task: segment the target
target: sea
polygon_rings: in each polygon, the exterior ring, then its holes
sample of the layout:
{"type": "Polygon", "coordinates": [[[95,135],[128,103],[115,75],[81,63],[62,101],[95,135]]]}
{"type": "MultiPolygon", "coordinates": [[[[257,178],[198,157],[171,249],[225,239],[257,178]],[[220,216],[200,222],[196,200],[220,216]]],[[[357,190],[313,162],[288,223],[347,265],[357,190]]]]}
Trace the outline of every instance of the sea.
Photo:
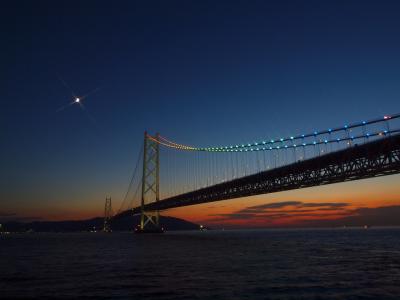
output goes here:
{"type": "Polygon", "coordinates": [[[167,232],[163,234],[103,233],[35,233],[0,235],[0,299],[211,299],[215,300],[268,299],[400,299],[400,228],[341,228],[337,229],[288,229],[167,232]]]}

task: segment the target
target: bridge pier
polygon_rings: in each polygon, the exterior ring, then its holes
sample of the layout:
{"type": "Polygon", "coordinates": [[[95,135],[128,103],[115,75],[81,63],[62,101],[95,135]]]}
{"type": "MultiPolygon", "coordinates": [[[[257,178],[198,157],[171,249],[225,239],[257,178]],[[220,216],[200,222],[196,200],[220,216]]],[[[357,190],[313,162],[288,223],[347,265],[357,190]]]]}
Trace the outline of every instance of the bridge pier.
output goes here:
{"type": "Polygon", "coordinates": [[[104,214],[104,218],[103,231],[106,232],[112,232],[111,225],[112,214],[112,210],[111,197],[110,198],[106,198],[105,205],[104,214]]]}

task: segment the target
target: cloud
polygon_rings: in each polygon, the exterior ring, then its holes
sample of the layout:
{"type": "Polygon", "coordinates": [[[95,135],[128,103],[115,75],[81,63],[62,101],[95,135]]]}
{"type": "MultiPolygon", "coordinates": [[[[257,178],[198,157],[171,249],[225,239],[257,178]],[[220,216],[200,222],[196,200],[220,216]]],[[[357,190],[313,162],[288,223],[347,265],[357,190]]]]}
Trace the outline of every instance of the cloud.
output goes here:
{"type": "Polygon", "coordinates": [[[322,207],[335,208],[339,208],[344,207],[350,205],[347,203],[343,203],[340,202],[336,203],[302,203],[302,207],[322,207]]]}
{"type": "Polygon", "coordinates": [[[333,220],[312,220],[304,221],[305,224],[309,226],[323,226],[323,227],[327,226],[331,227],[342,226],[362,226],[366,225],[377,226],[400,226],[400,204],[395,206],[388,206],[373,208],[360,208],[353,210],[351,215],[340,218],[333,220]]]}
{"type": "Polygon", "coordinates": [[[232,213],[210,215],[212,219],[207,221],[216,224],[223,224],[227,225],[231,222],[234,224],[244,224],[262,226],[281,225],[288,226],[321,227],[362,226],[366,225],[377,226],[400,226],[400,205],[387,206],[372,208],[350,208],[350,203],[338,202],[316,202],[285,201],[246,207],[232,213]],[[241,222],[245,219],[245,223],[241,222]],[[282,222],[278,221],[285,220],[282,222]]]}
{"type": "Polygon", "coordinates": [[[294,218],[299,217],[304,218],[309,217],[314,219],[318,217],[322,218],[333,215],[340,217],[347,216],[353,212],[347,209],[348,203],[339,202],[315,203],[306,203],[298,201],[286,201],[282,202],[277,202],[247,207],[232,213],[224,214],[219,214],[209,215],[212,217],[217,217],[211,222],[226,221],[249,220],[253,219],[258,220],[263,219],[267,220],[283,218],[294,218]]]}
{"type": "MultiPolygon", "coordinates": [[[[341,202],[328,203],[306,203],[298,201],[286,201],[284,202],[278,202],[259,205],[255,206],[251,206],[243,209],[236,213],[265,213],[271,211],[276,212],[277,209],[282,209],[286,207],[294,207],[296,212],[303,208],[315,208],[308,211],[325,210],[339,210],[344,208],[350,204],[341,202]]],[[[286,212],[288,210],[283,210],[286,212]]]]}
{"type": "Polygon", "coordinates": [[[301,203],[303,202],[295,201],[286,201],[284,202],[278,202],[265,204],[254,206],[252,206],[245,209],[249,209],[253,210],[265,209],[270,209],[281,208],[289,206],[295,206],[303,204],[301,203]]]}
{"type": "Polygon", "coordinates": [[[229,219],[234,220],[247,219],[251,219],[257,216],[255,214],[243,213],[233,213],[229,214],[214,214],[209,216],[216,217],[218,217],[215,219],[229,219]]]}

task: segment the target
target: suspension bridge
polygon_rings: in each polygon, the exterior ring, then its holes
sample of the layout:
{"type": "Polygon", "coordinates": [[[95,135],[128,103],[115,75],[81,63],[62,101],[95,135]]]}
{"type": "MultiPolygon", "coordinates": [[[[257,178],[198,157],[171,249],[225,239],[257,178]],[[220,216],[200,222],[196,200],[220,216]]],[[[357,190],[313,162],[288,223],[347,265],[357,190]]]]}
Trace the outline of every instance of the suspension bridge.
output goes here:
{"type": "Polygon", "coordinates": [[[400,113],[368,120],[304,134],[268,139],[250,143],[207,147],[198,147],[174,142],[158,134],[152,135],[144,132],[144,142],[135,167],[127,193],[115,218],[127,215],[141,215],[141,220],[136,230],[140,232],[160,232],[159,217],[160,211],[173,208],[191,205],[316,186],[400,173],[400,113]]]}

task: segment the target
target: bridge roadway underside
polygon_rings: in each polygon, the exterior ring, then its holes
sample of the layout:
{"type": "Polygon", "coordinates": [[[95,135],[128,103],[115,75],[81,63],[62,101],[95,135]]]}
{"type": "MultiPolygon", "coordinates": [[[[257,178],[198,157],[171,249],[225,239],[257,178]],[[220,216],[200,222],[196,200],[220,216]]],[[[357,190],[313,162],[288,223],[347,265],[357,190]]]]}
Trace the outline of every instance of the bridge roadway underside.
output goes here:
{"type": "MultiPolygon", "coordinates": [[[[145,210],[160,210],[229,199],[277,192],[335,183],[400,173],[400,134],[360,145],[355,145],[345,149],[288,165],[236,179],[169,198],[145,205],[145,210]]],[[[140,207],[133,208],[133,213],[140,213],[140,207]]]]}

